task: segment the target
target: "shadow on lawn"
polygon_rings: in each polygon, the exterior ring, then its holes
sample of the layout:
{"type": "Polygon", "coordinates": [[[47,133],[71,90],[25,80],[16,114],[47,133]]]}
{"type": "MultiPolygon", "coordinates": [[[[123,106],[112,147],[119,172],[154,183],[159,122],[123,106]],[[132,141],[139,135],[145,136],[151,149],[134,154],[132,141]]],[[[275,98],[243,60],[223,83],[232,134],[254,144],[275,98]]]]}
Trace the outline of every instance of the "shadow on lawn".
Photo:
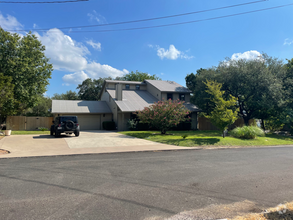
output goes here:
{"type": "Polygon", "coordinates": [[[275,134],[266,134],[266,137],[277,139],[282,140],[289,140],[293,141],[293,138],[288,136],[284,136],[275,134]]]}
{"type": "Polygon", "coordinates": [[[161,140],[160,143],[168,144],[173,145],[182,146],[186,146],[187,143],[189,146],[206,145],[214,145],[219,142],[220,142],[220,139],[216,138],[190,138],[188,139],[177,139],[161,140]]]}

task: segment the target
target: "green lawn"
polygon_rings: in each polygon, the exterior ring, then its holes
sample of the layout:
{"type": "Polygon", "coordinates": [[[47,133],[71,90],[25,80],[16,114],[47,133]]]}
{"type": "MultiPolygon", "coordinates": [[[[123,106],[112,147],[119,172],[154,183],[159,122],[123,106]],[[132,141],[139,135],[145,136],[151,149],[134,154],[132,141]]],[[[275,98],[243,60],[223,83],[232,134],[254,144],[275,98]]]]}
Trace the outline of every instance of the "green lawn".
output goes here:
{"type": "Polygon", "coordinates": [[[43,134],[47,135],[50,134],[50,131],[13,131],[12,129],[11,135],[35,135],[33,134],[39,135],[43,134]]]}
{"type": "Polygon", "coordinates": [[[220,132],[216,131],[168,131],[167,134],[174,134],[172,135],[162,135],[157,131],[124,131],[119,133],[135,137],[166,144],[191,147],[196,146],[255,146],[278,145],[286,145],[293,144],[293,138],[286,137],[273,134],[268,134],[264,137],[258,137],[255,139],[246,140],[235,138],[230,136],[223,138],[220,132]],[[188,135],[187,139],[183,139],[182,135],[188,135]]]}

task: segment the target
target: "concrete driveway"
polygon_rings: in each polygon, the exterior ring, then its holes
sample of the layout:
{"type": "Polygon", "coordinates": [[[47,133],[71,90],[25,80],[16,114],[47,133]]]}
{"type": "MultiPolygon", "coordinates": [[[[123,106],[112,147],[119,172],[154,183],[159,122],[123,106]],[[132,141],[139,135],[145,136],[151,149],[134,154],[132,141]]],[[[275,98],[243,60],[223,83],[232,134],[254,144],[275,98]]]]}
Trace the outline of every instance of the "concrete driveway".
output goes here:
{"type": "Polygon", "coordinates": [[[43,156],[65,155],[82,154],[107,153],[121,152],[144,151],[172,150],[189,149],[190,148],[167,145],[145,140],[124,135],[116,132],[104,131],[83,131],[78,138],[73,135],[62,135],[58,138],[48,135],[14,135],[8,136],[0,140],[0,149],[4,149],[10,151],[10,154],[0,154],[0,158],[20,157],[43,156]]]}

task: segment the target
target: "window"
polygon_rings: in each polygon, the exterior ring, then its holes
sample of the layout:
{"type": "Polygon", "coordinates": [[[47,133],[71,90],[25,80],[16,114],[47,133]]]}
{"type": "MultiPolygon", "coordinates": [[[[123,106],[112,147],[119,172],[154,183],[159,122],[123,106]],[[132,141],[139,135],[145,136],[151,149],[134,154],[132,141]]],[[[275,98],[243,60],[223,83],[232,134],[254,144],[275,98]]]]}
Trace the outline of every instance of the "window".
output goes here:
{"type": "Polygon", "coordinates": [[[130,85],[128,84],[126,84],[125,87],[125,89],[129,90],[130,89],[130,85]]]}
{"type": "Polygon", "coordinates": [[[136,90],[140,90],[140,85],[136,85],[136,90]]]}
{"type": "Polygon", "coordinates": [[[172,101],[173,99],[173,94],[171,93],[167,93],[167,100],[171,99],[172,101]]]}
{"type": "Polygon", "coordinates": [[[179,94],[179,100],[184,101],[185,101],[185,94],[179,94]]]}

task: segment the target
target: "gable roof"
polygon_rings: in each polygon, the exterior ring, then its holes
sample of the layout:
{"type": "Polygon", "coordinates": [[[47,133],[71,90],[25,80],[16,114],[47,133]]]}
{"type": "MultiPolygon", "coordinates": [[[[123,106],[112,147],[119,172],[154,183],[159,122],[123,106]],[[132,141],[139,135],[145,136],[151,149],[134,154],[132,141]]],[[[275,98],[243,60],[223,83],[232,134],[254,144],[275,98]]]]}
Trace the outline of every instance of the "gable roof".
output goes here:
{"type": "Polygon", "coordinates": [[[128,84],[140,84],[145,85],[146,83],[145,82],[133,81],[129,81],[115,80],[105,80],[106,83],[113,83],[128,84]]]}
{"type": "Polygon", "coordinates": [[[140,110],[143,110],[144,108],[149,106],[153,104],[159,100],[148,92],[143,90],[122,90],[123,94],[122,95],[123,99],[124,100],[120,101],[115,100],[115,90],[113,89],[107,89],[108,92],[118,106],[122,112],[132,112],[140,110]]]}
{"type": "Polygon", "coordinates": [[[93,114],[102,113],[112,113],[110,109],[105,101],[93,101],[73,100],[52,100],[52,113],[89,113],[93,114]]]}
{"type": "Polygon", "coordinates": [[[189,93],[192,92],[188,89],[173,81],[169,81],[155,80],[145,80],[145,82],[150,84],[162,92],[176,92],[189,93]]]}

